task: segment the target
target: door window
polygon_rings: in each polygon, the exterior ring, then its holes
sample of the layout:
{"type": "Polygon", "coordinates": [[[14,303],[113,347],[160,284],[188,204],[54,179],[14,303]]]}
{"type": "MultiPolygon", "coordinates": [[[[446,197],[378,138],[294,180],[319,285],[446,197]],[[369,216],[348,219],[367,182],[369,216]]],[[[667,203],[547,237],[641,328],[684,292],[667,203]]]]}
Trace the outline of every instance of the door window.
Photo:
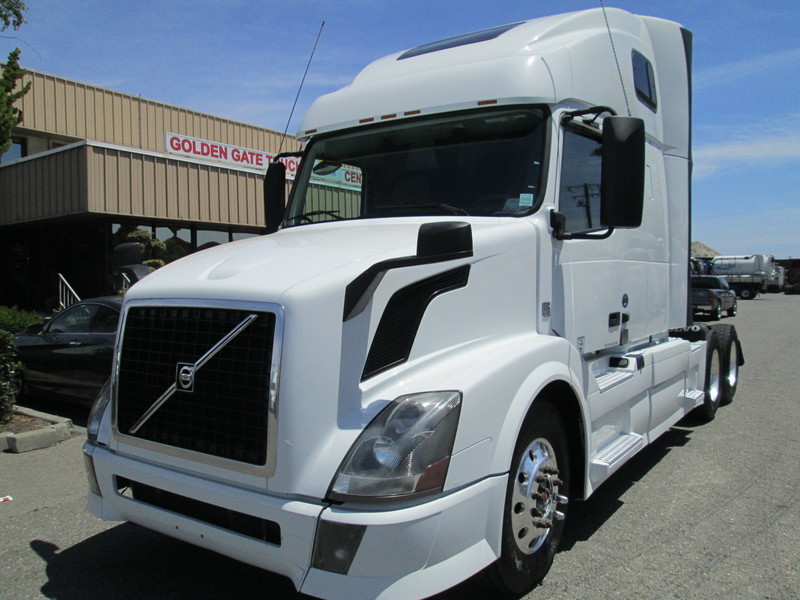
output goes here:
{"type": "Polygon", "coordinates": [[[98,305],[88,304],[83,304],[67,308],[61,313],[52,319],[48,328],[48,333],[90,333],[92,320],[99,307],[98,305]]]}
{"type": "Polygon", "coordinates": [[[559,195],[559,210],[566,218],[566,231],[572,233],[593,231],[602,229],[600,221],[600,197],[602,145],[600,140],[578,132],[567,129],[564,134],[564,144],[559,195]]]}

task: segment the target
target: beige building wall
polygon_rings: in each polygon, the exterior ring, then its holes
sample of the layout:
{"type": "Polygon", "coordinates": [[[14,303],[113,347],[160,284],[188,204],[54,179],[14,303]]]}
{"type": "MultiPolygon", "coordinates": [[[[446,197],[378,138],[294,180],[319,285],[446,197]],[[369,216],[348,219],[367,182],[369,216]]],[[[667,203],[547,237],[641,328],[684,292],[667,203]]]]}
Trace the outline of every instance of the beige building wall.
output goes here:
{"type": "MultiPolygon", "coordinates": [[[[157,152],[164,152],[164,133],[169,132],[274,153],[279,150],[281,134],[275,131],[165,104],[38,72],[29,72],[23,80],[32,82],[31,89],[17,105],[23,112],[23,120],[17,129],[44,133],[74,141],[85,139],[157,152]]],[[[290,136],[286,142],[293,142],[294,138],[290,136]]],[[[290,149],[285,142],[285,150],[290,149]]]]}
{"type": "MultiPolygon", "coordinates": [[[[38,72],[29,72],[24,79],[32,82],[31,89],[18,104],[23,112],[23,119],[14,134],[26,138],[27,158],[0,167],[0,226],[85,214],[190,222],[204,226],[263,227],[265,222],[263,202],[262,173],[250,169],[168,153],[165,147],[165,134],[169,133],[274,154],[280,149],[282,133],[165,104],[38,72]]],[[[284,150],[297,150],[297,142],[290,135],[282,146],[284,150]]]]}

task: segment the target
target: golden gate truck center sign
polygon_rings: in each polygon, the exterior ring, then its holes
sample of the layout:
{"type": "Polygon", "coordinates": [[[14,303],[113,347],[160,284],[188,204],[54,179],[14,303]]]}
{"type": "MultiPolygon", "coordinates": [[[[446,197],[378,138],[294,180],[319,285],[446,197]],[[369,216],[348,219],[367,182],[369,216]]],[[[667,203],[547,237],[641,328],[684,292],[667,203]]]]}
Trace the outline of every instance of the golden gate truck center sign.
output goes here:
{"type": "MultiPolygon", "coordinates": [[[[226,165],[255,170],[263,172],[274,158],[274,154],[260,151],[181,135],[167,132],[165,136],[165,149],[168,153],[220,163],[226,165]]],[[[280,160],[287,166],[286,173],[288,179],[293,179],[299,167],[300,159],[292,157],[287,157],[280,160]]]]}

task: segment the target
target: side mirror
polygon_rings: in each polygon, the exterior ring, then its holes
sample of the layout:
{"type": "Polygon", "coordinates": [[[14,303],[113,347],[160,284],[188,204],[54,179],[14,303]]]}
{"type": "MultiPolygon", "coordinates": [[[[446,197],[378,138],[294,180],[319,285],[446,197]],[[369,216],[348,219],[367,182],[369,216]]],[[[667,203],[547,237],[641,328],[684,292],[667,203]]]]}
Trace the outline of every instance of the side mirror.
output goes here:
{"type": "Polygon", "coordinates": [[[607,228],[634,228],[641,226],[644,199],[645,139],[645,129],[643,120],[631,117],[609,116],[603,120],[603,148],[601,182],[601,225],[607,228]]]}
{"type": "Polygon", "coordinates": [[[44,327],[44,323],[36,323],[27,326],[24,331],[27,335],[36,335],[42,332],[44,327]]]}
{"type": "Polygon", "coordinates": [[[277,231],[282,221],[285,209],[286,167],[283,163],[277,160],[273,160],[269,165],[264,180],[264,193],[265,233],[268,234],[277,231]]]}

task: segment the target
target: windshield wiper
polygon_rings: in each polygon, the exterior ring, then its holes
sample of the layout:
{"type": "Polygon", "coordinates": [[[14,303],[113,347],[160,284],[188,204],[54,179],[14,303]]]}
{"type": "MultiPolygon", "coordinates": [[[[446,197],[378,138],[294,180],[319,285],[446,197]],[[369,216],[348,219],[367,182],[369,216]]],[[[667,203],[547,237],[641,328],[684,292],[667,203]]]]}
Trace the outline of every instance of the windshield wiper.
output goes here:
{"type": "Polygon", "coordinates": [[[311,211],[290,217],[287,220],[287,222],[291,222],[302,219],[309,223],[313,223],[312,216],[324,215],[332,217],[335,220],[343,220],[346,218],[340,215],[339,215],[337,211],[331,210],[314,210],[316,211],[311,211]]]}

